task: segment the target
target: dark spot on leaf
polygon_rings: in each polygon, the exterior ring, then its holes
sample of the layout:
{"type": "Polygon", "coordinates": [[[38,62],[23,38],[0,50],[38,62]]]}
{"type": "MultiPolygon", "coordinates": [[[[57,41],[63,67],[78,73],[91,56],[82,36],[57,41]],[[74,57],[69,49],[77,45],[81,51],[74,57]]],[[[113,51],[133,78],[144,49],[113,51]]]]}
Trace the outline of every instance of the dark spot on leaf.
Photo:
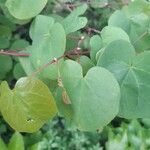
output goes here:
{"type": "Polygon", "coordinates": [[[29,122],[33,122],[34,120],[31,118],[29,118],[25,121],[29,122]]]}

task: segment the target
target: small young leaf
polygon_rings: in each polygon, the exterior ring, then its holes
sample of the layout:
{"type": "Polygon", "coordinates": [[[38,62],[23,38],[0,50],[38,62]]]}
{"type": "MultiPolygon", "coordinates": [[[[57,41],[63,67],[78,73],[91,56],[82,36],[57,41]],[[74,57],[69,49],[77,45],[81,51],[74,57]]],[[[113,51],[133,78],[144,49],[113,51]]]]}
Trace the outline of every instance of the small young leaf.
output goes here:
{"type": "Polygon", "coordinates": [[[71,14],[66,17],[62,22],[62,24],[65,30],[66,34],[68,34],[72,32],[74,32],[84,27],[87,23],[87,19],[84,17],[80,17],[80,15],[81,15],[86,11],[87,7],[87,5],[85,4],[83,5],[82,5],[78,7],[74,10],[73,10],[71,14]]]}
{"type": "Polygon", "coordinates": [[[35,78],[29,78],[26,77],[19,79],[16,84],[14,89],[12,90],[9,89],[8,85],[5,81],[1,83],[1,91],[0,104],[1,112],[4,118],[9,124],[12,128],[20,132],[34,132],[38,130],[44,123],[55,116],[57,112],[57,108],[55,102],[51,93],[46,85],[41,81],[35,78]]]}
{"type": "Polygon", "coordinates": [[[25,150],[24,141],[23,142],[23,137],[20,133],[16,132],[15,132],[11,138],[9,143],[8,146],[8,150],[25,150]]]}

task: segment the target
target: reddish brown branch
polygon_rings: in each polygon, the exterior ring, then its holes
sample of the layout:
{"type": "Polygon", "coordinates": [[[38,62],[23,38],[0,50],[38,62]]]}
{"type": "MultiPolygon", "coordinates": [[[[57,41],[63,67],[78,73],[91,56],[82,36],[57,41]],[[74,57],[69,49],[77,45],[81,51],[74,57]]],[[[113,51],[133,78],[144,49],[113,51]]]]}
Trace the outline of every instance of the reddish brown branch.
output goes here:
{"type": "Polygon", "coordinates": [[[53,64],[57,62],[61,59],[65,57],[63,54],[62,56],[61,56],[57,58],[55,58],[49,62],[45,64],[39,68],[34,72],[29,76],[35,76],[46,68],[52,64],[53,64]]]}
{"type": "Polygon", "coordinates": [[[77,49],[73,49],[72,51],[67,52],[63,55],[57,58],[52,58],[54,59],[49,62],[43,65],[30,75],[31,76],[35,76],[49,66],[53,64],[58,62],[60,60],[66,57],[74,56],[87,55],[89,54],[89,51],[85,50],[87,51],[82,51],[77,49]]]}
{"type": "Polygon", "coordinates": [[[30,56],[30,54],[24,53],[19,53],[13,50],[8,51],[0,50],[0,55],[6,55],[20,57],[26,57],[30,56]]]}

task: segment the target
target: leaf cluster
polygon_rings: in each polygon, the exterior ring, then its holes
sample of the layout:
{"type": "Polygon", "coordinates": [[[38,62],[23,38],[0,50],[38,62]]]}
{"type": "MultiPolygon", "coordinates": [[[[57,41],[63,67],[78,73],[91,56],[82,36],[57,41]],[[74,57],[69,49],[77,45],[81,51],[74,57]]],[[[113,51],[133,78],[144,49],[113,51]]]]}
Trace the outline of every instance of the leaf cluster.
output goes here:
{"type": "Polygon", "coordinates": [[[149,101],[150,97],[150,32],[150,3],[145,0],[136,0],[128,5],[124,5],[120,10],[118,5],[117,10],[109,17],[108,24],[101,31],[88,26],[88,18],[84,14],[91,9],[97,9],[101,7],[112,9],[113,4],[108,1],[100,3],[96,1],[88,3],[79,2],[69,3],[65,3],[61,1],[45,0],[31,0],[27,2],[23,0],[4,0],[0,2],[0,7],[2,12],[0,16],[2,19],[0,27],[0,48],[3,49],[10,47],[10,51],[4,50],[0,51],[0,61],[2,65],[0,67],[0,79],[4,80],[11,71],[13,65],[15,64],[13,71],[14,76],[17,81],[13,89],[11,89],[6,81],[3,81],[0,86],[0,107],[1,113],[4,118],[12,128],[20,132],[35,132],[40,128],[50,119],[57,115],[65,117],[68,125],[72,128],[76,128],[80,130],[93,132],[100,131],[117,116],[128,119],[139,118],[150,118],[150,105],[149,101]],[[14,36],[14,32],[21,32],[21,37],[29,31],[29,35],[23,40],[14,36]],[[71,13],[65,13],[62,15],[53,12],[52,10],[59,11],[66,8],[71,13]],[[7,55],[18,56],[14,58],[7,55]],[[11,39],[15,39],[11,44],[11,39]],[[58,9],[61,4],[63,6],[58,9]],[[49,9],[51,13],[47,13],[49,9]]]}

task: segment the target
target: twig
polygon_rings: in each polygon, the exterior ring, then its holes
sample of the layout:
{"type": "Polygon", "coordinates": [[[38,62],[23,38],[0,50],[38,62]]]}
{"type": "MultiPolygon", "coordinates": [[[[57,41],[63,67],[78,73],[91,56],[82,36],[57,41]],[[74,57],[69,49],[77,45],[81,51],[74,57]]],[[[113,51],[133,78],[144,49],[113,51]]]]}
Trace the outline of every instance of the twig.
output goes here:
{"type": "Polygon", "coordinates": [[[55,58],[51,61],[45,64],[39,68],[34,72],[29,76],[35,76],[46,68],[52,64],[56,63],[57,62],[61,59],[64,58],[64,55],[61,56],[57,58],[55,58]]]}
{"type": "Polygon", "coordinates": [[[40,67],[34,72],[29,76],[32,76],[30,77],[35,76],[49,66],[53,64],[58,62],[60,60],[66,57],[75,56],[81,55],[85,55],[89,54],[89,51],[85,50],[87,51],[80,51],[76,49],[72,49],[74,50],[67,52],[63,55],[57,58],[52,58],[54,59],[49,62],[45,64],[40,67]]]}
{"type": "Polygon", "coordinates": [[[30,56],[30,54],[24,53],[19,53],[13,50],[12,51],[8,51],[0,50],[0,55],[6,55],[20,57],[26,57],[30,56]]]}
{"type": "Polygon", "coordinates": [[[90,27],[86,27],[85,29],[87,32],[89,36],[92,32],[94,32],[100,34],[100,31],[96,29],[90,27]]]}

